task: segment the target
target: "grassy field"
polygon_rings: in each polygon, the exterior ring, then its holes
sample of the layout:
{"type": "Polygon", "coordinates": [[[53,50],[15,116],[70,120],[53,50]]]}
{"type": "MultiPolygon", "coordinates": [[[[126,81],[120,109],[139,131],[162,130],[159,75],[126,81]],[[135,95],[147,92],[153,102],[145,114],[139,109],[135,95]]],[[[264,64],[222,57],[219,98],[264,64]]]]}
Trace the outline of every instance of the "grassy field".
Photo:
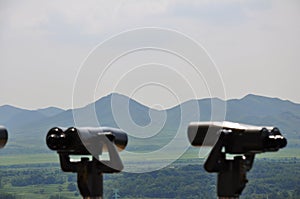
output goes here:
{"type": "MultiPolygon", "coordinates": [[[[0,166],[18,165],[31,164],[57,163],[59,163],[59,161],[57,153],[42,153],[40,154],[33,154],[11,155],[0,155],[0,166]]],[[[300,158],[300,148],[286,148],[282,149],[277,152],[270,152],[259,154],[255,157],[258,158],[270,158],[274,159],[283,158],[300,158]]],[[[179,158],[180,163],[181,162],[186,162],[187,164],[195,162],[199,157],[199,148],[191,148],[179,158]]],[[[170,159],[170,157],[166,154],[164,155],[155,157],[153,160],[154,162],[159,161],[164,161],[170,159]]],[[[129,161],[140,162],[144,160],[135,160],[129,157],[126,157],[124,161],[125,162],[131,162],[129,161]]],[[[207,154],[208,151],[209,153],[209,149],[205,150],[207,151],[201,151],[201,155],[200,156],[203,158],[208,157],[203,155],[203,154],[207,154]]]]}
{"type": "Polygon", "coordinates": [[[300,149],[298,148],[285,148],[283,149],[282,149],[277,152],[271,152],[259,154],[258,153],[257,158],[270,158],[274,159],[285,158],[300,158],[300,149]]]}
{"type": "Polygon", "coordinates": [[[59,163],[58,155],[55,153],[46,153],[44,154],[31,154],[13,155],[1,155],[0,158],[0,166],[18,165],[31,164],[35,164],[54,163],[59,163]]]}

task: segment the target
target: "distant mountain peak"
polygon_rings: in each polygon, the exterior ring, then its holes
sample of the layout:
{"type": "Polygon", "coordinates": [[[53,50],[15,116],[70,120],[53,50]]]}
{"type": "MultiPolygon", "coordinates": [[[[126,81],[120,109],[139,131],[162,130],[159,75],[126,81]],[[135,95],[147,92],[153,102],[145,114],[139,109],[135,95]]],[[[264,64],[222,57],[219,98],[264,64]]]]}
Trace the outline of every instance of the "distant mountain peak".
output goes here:
{"type": "Polygon", "coordinates": [[[242,98],[241,99],[241,100],[246,99],[272,99],[272,97],[263,96],[259,95],[252,94],[248,94],[242,98]]]}
{"type": "Polygon", "coordinates": [[[65,111],[65,110],[55,107],[46,107],[48,108],[37,109],[36,111],[42,114],[47,117],[50,117],[61,113],[65,111]]]}
{"type": "Polygon", "coordinates": [[[95,103],[99,105],[99,104],[103,104],[108,103],[106,102],[113,100],[111,99],[115,98],[117,103],[120,102],[124,103],[125,101],[129,101],[129,104],[138,104],[136,105],[149,108],[148,106],[138,101],[123,94],[122,94],[115,92],[113,93],[111,93],[103,97],[102,97],[95,102],[95,103]]]}
{"type": "Polygon", "coordinates": [[[243,100],[261,100],[270,101],[268,100],[277,101],[282,101],[289,102],[293,103],[292,102],[288,100],[284,100],[277,97],[274,97],[264,96],[252,94],[249,94],[240,99],[243,100]]]}
{"type": "Polygon", "coordinates": [[[10,109],[23,110],[23,109],[10,105],[3,105],[1,106],[0,107],[2,109],[10,109]]]}

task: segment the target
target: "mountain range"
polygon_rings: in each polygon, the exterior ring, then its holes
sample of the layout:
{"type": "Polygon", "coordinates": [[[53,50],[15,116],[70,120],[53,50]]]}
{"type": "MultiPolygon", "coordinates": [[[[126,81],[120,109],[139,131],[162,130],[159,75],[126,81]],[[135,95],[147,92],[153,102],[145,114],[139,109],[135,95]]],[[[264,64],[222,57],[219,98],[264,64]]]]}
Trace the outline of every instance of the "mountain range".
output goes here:
{"type": "Polygon", "coordinates": [[[289,147],[300,147],[298,140],[300,140],[300,105],[290,101],[273,98],[254,95],[250,94],[240,99],[233,99],[225,101],[217,98],[208,99],[191,100],[166,110],[158,110],[152,109],[126,96],[115,93],[104,97],[91,104],[84,107],[72,110],[65,110],[53,107],[35,110],[28,110],[15,107],[8,105],[0,106],[0,125],[7,127],[9,134],[9,143],[5,151],[8,153],[32,153],[49,151],[45,146],[45,136],[48,130],[55,126],[63,126],[67,127],[74,126],[74,121],[73,114],[80,115],[80,125],[87,126],[97,126],[94,120],[92,119],[89,110],[95,110],[95,115],[97,120],[101,126],[106,126],[119,127],[126,126],[132,120],[135,125],[131,128],[138,126],[137,130],[146,129],[150,123],[153,127],[141,133],[141,137],[147,137],[156,126],[161,126],[159,133],[166,140],[153,136],[148,139],[139,139],[132,137],[133,143],[138,143],[142,146],[150,145],[155,142],[167,143],[169,139],[173,137],[181,122],[182,116],[186,125],[195,119],[193,107],[198,106],[200,114],[200,121],[209,121],[213,115],[213,119],[230,121],[256,125],[277,126],[287,138],[297,141],[289,143],[289,147]],[[212,114],[220,107],[226,107],[226,109],[224,117],[219,117],[212,114]],[[124,107],[128,107],[130,117],[126,115],[128,111],[124,107]],[[185,112],[183,116],[182,111],[183,108],[185,112]]]}

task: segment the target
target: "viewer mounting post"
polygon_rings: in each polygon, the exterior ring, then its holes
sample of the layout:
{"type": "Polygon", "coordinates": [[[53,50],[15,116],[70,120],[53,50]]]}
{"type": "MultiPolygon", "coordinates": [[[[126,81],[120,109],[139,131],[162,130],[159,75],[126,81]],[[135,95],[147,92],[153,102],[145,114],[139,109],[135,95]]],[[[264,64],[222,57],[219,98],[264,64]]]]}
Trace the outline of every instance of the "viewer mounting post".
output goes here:
{"type": "Polygon", "coordinates": [[[126,148],[128,139],[126,133],[118,129],[105,127],[101,128],[76,128],[72,127],[68,129],[64,129],[56,127],[50,130],[47,135],[46,140],[48,147],[53,150],[56,150],[59,155],[59,157],[61,168],[64,172],[72,172],[77,173],[77,182],[80,193],[84,199],[99,199],[103,198],[103,173],[115,173],[119,172],[124,168],[118,152],[126,148]],[[86,157],[82,157],[80,161],[71,161],[70,155],[93,155],[92,160],[86,157]],[[109,156],[109,160],[100,160],[99,156],[101,156],[103,151],[107,151],[109,156]]]}
{"type": "Polygon", "coordinates": [[[232,199],[239,198],[248,181],[246,177],[246,174],[252,167],[256,153],[260,153],[272,151],[277,151],[287,145],[287,140],[281,134],[278,128],[274,127],[264,127],[252,126],[228,122],[197,122],[189,124],[188,135],[189,140],[193,146],[213,146],[213,147],[204,165],[205,170],[208,172],[218,173],[217,182],[217,194],[220,199],[232,199]],[[227,159],[226,154],[234,155],[233,159],[227,159]]]}

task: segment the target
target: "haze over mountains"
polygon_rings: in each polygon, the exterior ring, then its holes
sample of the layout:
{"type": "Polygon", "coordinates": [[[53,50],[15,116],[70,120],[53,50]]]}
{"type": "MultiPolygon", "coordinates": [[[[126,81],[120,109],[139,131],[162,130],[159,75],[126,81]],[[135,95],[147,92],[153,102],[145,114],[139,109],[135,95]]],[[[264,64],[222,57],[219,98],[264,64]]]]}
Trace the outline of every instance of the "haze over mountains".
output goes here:
{"type": "MultiPolygon", "coordinates": [[[[241,99],[233,99],[226,102],[216,98],[210,99],[192,100],[164,111],[166,118],[164,125],[161,132],[165,132],[166,142],[168,137],[174,137],[173,133],[177,129],[180,122],[180,106],[185,106],[196,101],[199,106],[201,121],[208,121],[211,117],[211,104],[226,104],[226,120],[230,121],[239,122],[256,125],[270,125],[277,126],[288,139],[293,139],[300,140],[300,105],[292,102],[276,98],[272,98],[254,95],[248,95],[241,99]]],[[[0,107],[0,125],[6,126],[9,131],[9,141],[6,151],[13,153],[20,153],[33,148],[32,152],[41,151],[49,151],[45,147],[45,136],[48,130],[55,126],[64,126],[68,127],[74,125],[73,115],[72,110],[63,110],[58,108],[52,107],[36,110],[30,110],[22,109],[7,105],[0,107]]],[[[95,124],[90,122],[89,116],[85,117],[86,111],[95,105],[95,110],[101,125],[106,126],[118,127],[117,123],[114,118],[111,103],[112,97],[116,98],[118,103],[114,105],[114,109],[122,109],[123,106],[129,106],[129,110],[131,118],[137,126],[147,126],[151,121],[150,116],[155,117],[162,116],[161,111],[151,109],[125,96],[118,94],[112,94],[97,100],[94,104],[75,110],[84,117],[83,125],[88,126],[95,124]]],[[[288,147],[300,147],[297,142],[293,143],[288,147]]]]}

